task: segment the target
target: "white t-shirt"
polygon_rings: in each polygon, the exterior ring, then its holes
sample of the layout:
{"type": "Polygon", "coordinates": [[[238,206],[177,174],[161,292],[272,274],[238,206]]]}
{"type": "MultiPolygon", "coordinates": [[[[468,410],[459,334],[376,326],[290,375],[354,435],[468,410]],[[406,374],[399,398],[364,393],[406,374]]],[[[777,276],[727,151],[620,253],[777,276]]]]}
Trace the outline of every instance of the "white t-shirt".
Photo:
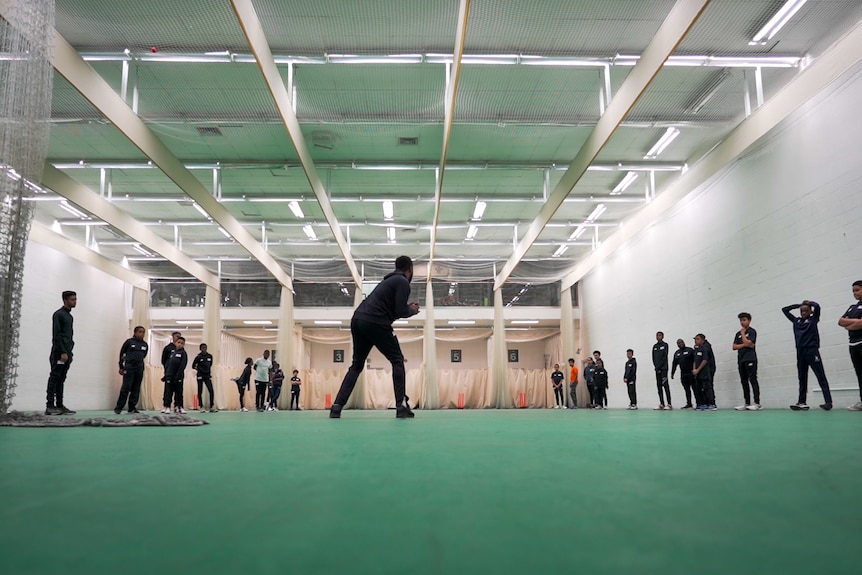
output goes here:
{"type": "Polygon", "coordinates": [[[269,382],[270,376],[269,376],[272,365],[271,361],[268,359],[260,358],[256,360],[254,365],[255,371],[255,381],[262,382],[269,382]]]}

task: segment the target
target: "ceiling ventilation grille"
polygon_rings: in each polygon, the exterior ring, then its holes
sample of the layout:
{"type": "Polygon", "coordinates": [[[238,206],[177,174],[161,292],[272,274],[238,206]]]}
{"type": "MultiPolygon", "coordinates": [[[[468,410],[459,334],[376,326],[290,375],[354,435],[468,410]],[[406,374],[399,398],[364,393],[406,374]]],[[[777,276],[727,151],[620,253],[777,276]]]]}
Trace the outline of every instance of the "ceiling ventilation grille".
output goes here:
{"type": "Polygon", "coordinates": [[[223,136],[223,134],[219,127],[214,127],[200,126],[196,128],[200,135],[205,137],[210,136],[219,136],[217,137],[223,136]]]}
{"type": "Polygon", "coordinates": [[[402,145],[413,146],[418,145],[418,137],[399,137],[398,141],[398,145],[402,145]]]}

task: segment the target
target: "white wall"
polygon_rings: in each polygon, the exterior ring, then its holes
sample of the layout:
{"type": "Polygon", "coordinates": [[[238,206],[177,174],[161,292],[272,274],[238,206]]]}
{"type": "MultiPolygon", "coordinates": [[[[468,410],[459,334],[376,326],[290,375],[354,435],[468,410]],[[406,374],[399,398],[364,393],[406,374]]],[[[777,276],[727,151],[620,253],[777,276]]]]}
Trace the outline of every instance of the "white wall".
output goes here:
{"type": "Polygon", "coordinates": [[[29,241],[25,261],[19,351],[18,382],[12,410],[44,410],[52,332],[52,313],[62,306],[61,291],[74,290],[78,295],[78,303],[74,311],[74,357],[65,386],[65,404],[73,409],[107,409],[113,407],[120,384],[117,361],[120,346],[129,335],[131,288],[121,281],[41,244],[29,241]]]}
{"type": "MultiPolygon", "coordinates": [[[[859,142],[862,131],[862,67],[856,68],[777,128],[742,159],[680,203],[674,210],[612,255],[581,282],[584,348],[601,349],[610,375],[610,406],[627,404],[622,378],[626,347],[633,347],[639,360],[639,403],[645,407],[658,402],[649,354],[656,330],[663,330],[673,349],[679,336],[690,346],[696,332],[705,332],[717,354],[716,396],[719,407],[730,407],[743,401],[731,343],[738,326],[737,313],[748,310],[753,316],[752,326],[758,331],[759,372],[764,406],[785,408],[796,401],[797,384],[792,326],[781,313],[780,307],[808,298],[823,304],[823,318],[820,329],[825,367],[837,406],[845,406],[860,399],[848,354],[846,331],[835,324],[852,300],[851,283],[862,278],[862,147],[859,142]]],[[[809,376],[809,405],[823,400],[813,374],[809,376]]],[[[682,390],[678,378],[672,384],[675,405],[681,406],[682,390]]]]}

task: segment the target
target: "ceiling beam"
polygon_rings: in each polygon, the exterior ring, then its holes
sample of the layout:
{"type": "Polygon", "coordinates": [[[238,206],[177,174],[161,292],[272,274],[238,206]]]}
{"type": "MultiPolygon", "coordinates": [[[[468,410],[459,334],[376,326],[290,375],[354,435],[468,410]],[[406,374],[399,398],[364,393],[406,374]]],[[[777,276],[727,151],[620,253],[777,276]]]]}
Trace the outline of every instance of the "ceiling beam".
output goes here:
{"type": "Polygon", "coordinates": [[[60,252],[81,262],[116,278],[134,287],[149,291],[149,279],[120,265],[100,254],[52,230],[48,227],[36,221],[32,221],[30,230],[29,239],[60,252]]]}
{"type": "Polygon", "coordinates": [[[357,287],[361,286],[362,280],[346,239],[342,231],[322,181],[318,174],[304,138],[284,82],[279,72],[258,16],[251,0],[232,0],[233,8],[280,114],[282,120],[299,158],[307,179],[316,197],[321,209],[355,282],[357,287]]]}
{"type": "Polygon", "coordinates": [[[186,194],[205,210],[215,221],[270,272],[284,286],[292,290],[292,281],[276,259],[269,254],[257,241],[221,204],[195,177],[152,131],[90,65],[82,59],[78,52],[55,30],[54,35],[55,48],[53,62],[55,69],[67,80],[98,110],[106,117],[186,194]]]}
{"type": "Polygon", "coordinates": [[[162,256],[205,284],[220,290],[220,281],[218,277],[170,243],[112,203],[104,199],[47,162],[43,169],[42,185],[125,234],[148,249],[162,256]]]}
{"type": "Polygon", "coordinates": [[[645,207],[626,220],[626,225],[609,237],[583,261],[562,278],[562,290],[569,288],[595,268],[626,242],[640,233],[664,214],[674,208],[686,195],[699,188],[726,166],[738,158],[791,114],[817,95],[855,66],[862,62],[862,23],[857,25],[772,97],[757,109],[725,138],[722,142],[664,190],[645,207]]]}
{"type": "Polygon", "coordinates": [[[678,0],[633,68],[562,178],[532,223],[495,279],[495,289],[501,287],[509,277],[564,201],[586,172],[589,166],[609,141],[618,127],[685,36],[711,0],[678,0]]]}
{"type": "Polygon", "coordinates": [[[455,105],[460,77],[461,63],[465,41],[470,9],[470,0],[460,0],[456,32],[453,62],[447,80],[444,107],[443,135],[441,155],[435,184],[434,199],[434,212],[430,232],[430,246],[427,279],[430,280],[431,276],[437,238],[437,228],[440,216],[442,191],[453,121],[455,113],[455,105]]]}

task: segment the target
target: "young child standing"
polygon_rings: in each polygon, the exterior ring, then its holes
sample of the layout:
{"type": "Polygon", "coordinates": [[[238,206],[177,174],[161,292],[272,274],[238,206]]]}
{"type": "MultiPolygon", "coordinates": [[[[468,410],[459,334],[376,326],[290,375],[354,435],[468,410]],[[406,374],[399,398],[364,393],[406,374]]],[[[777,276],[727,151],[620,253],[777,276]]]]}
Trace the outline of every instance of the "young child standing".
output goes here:
{"type": "Polygon", "coordinates": [[[637,362],[632,349],[627,349],[627,361],[625,365],[624,378],[624,382],[627,386],[627,390],[630,401],[629,410],[638,410],[637,401],[636,385],[637,369],[637,362]]]}
{"type": "Polygon", "coordinates": [[[185,339],[181,336],[174,341],[175,348],[170,353],[165,366],[165,383],[168,389],[168,393],[165,396],[164,408],[161,413],[171,413],[171,398],[173,401],[174,409],[176,413],[182,414],[186,413],[183,406],[183,388],[184,372],[186,368],[188,359],[186,351],[184,349],[185,339]]]}
{"type": "Polygon", "coordinates": [[[245,392],[250,389],[250,384],[253,360],[251,357],[247,357],[244,362],[245,366],[242,374],[238,377],[232,380],[236,382],[239,395],[239,400],[241,408],[240,412],[246,412],[249,410],[245,407],[244,402],[245,392]]]}
{"type": "Polygon", "coordinates": [[[122,345],[119,356],[119,372],[123,377],[121,389],[114,412],[119,415],[125,406],[128,398],[128,413],[139,413],[137,406],[145,368],[144,360],[148,352],[148,345],[144,340],[146,329],[142,326],[135,326],[133,333],[133,337],[126,340],[122,345]]]}
{"type": "Polygon", "coordinates": [[[277,402],[280,396],[285,375],[279,364],[277,362],[273,362],[271,377],[272,383],[271,381],[270,402],[268,408],[271,411],[278,411],[277,402]]]}
{"type": "Polygon", "coordinates": [[[204,413],[207,411],[202,396],[203,387],[206,386],[209,394],[210,404],[210,411],[214,412],[218,411],[215,405],[211,371],[213,362],[213,356],[207,350],[207,344],[201,343],[199,347],[199,353],[192,362],[192,369],[196,371],[198,403],[200,412],[204,413]]]}
{"type": "Polygon", "coordinates": [[[760,403],[760,393],[757,375],[757,364],[756,345],[757,333],[755,329],[750,327],[751,315],[745,311],[737,315],[741,328],[736,334],[732,348],[738,352],[738,369],[744,397],[744,405],[734,408],[738,411],[758,411],[763,409],[760,403]],[[751,398],[751,392],[753,392],[753,404],[751,398]]]}
{"type": "Polygon", "coordinates": [[[291,394],[290,409],[293,410],[295,405],[295,410],[301,410],[299,402],[300,396],[300,392],[301,380],[298,375],[299,371],[295,369],[292,373],[291,384],[291,394]]]}
{"type": "Polygon", "coordinates": [[[606,393],[609,383],[609,379],[608,372],[605,370],[603,360],[599,358],[600,359],[595,360],[595,368],[593,374],[593,378],[595,409],[605,409],[606,397],[606,393]]]}
{"type": "Polygon", "coordinates": [[[819,350],[820,340],[818,324],[820,317],[820,305],[813,301],[806,300],[799,304],[786,305],[782,310],[783,314],[792,322],[797,353],[797,365],[799,385],[798,403],[789,407],[795,411],[807,411],[809,408],[806,401],[807,397],[807,391],[808,371],[809,367],[813,370],[823,393],[824,401],[820,408],[829,411],[832,407],[832,398],[819,350]],[[796,317],[791,311],[799,309],[800,317],[796,317]]]}
{"type": "Polygon", "coordinates": [[[559,363],[554,365],[554,370],[551,375],[552,385],[555,397],[555,404],[554,408],[559,409],[564,408],[563,387],[564,374],[560,369],[559,363]]]}

